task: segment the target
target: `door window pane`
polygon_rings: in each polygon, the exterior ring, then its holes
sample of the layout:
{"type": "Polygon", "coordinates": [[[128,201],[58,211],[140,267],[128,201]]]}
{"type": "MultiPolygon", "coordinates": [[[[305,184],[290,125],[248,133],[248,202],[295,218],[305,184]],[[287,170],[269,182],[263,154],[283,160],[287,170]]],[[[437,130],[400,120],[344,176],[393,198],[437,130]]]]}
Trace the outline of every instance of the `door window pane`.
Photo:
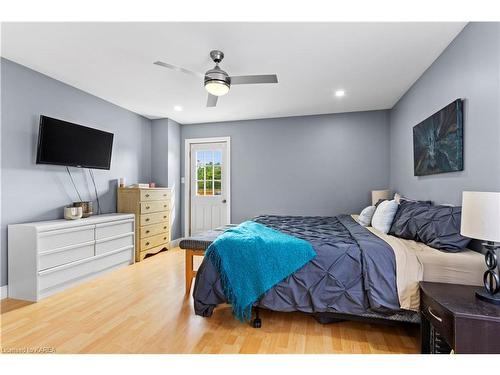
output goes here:
{"type": "Polygon", "coordinates": [[[197,184],[197,195],[205,195],[204,182],[205,181],[198,181],[197,184]]]}
{"type": "Polygon", "coordinates": [[[221,195],[221,181],[214,181],[214,195],[221,195]]]}
{"type": "Polygon", "coordinates": [[[206,184],[205,196],[206,195],[214,195],[213,192],[213,181],[208,181],[207,179],[206,184]]]}
{"type": "Polygon", "coordinates": [[[222,173],[221,169],[222,169],[220,164],[215,164],[214,167],[214,180],[221,180],[221,173],[222,173]]]}
{"type": "Polygon", "coordinates": [[[198,166],[197,171],[197,180],[204,180],[205,172],[205,167],[201,166],[198,166]]]}

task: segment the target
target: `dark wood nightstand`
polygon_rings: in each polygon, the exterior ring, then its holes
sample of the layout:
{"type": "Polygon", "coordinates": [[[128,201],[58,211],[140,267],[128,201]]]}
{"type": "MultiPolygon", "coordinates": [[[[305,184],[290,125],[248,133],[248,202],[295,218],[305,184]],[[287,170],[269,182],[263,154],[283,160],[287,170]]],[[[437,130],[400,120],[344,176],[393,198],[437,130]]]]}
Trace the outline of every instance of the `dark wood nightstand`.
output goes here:
{"type": "Polygon", "coordinates": [[[448,353],[453,349],[455,353],[500,353],[500,306],[481,301],[475,297],[475,291],[481,287],[440,283],[420,282],[421,339],[421,353],[448,353]]]}

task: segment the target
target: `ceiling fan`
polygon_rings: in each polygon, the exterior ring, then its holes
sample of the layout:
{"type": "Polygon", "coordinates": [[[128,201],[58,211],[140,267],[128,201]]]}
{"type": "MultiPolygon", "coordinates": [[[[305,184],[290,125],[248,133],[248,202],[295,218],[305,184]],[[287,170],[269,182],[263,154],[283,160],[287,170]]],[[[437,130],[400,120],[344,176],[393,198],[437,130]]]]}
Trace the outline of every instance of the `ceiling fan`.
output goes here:
{"type": "Polygon", "coordinates": [[[209,70],[204,74],[196,72],[180,67],[175,66],[161,61],[154,62],[154,64],[160,66],[199,77],[204,79],[204,86],[208,93],[207,107],[215,107],[219,96],[223,96],[229,92],[231,85],[244,84],[253,84],[278,83],[277,74],[263,75],[255,75],[231,76],[219,67],[219,63],[224,59],[224,52],[217,50],[213,50],[209,53],[211,58],[215,63],[215,67],[209,70]]]}

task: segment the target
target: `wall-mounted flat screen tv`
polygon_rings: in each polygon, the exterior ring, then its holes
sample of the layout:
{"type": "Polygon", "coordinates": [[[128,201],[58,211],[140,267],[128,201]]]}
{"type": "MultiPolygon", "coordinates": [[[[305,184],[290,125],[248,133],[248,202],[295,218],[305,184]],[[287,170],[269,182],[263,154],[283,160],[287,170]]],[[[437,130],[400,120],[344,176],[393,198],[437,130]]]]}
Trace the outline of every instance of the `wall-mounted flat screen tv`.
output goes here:
{"type": "Polygon", "coordinates": [[[48,164],[70,166],[97,169],[110,169],[113,140],[113,134],[111,133],[44,116],[40,117],[36,164],[48,164]]]}

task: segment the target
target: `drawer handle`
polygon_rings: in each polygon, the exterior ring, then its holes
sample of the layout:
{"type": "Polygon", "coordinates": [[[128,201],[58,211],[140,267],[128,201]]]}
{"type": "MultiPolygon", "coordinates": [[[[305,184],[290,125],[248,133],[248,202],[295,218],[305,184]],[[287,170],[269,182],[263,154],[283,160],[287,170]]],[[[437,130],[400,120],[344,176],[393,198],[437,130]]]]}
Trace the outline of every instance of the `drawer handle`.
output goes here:
{"type": "Polygon", "coordinates": [[[165,240],[168,238],[166,237],[162,238],[165,240]]]}
{"type": "Polygon", "coordinates": [[[149,233],[151,232],[148,230],[146,230],[146,234],[149,233]]]}
{"type": "Polygon", "coordinates": [[[164,226],[163,229],[167,229],[167,226],[164,226]]]}
{"type": "Polygon", "coordinates": [[[150,195],[148,194],[146,194],[145,197],[150,197],[150,195]]]}
{"type": "Polygon", "coordinates": [[[434,317],[437,321],[442,322],[442,318],[439,317],[439,316],[432,312],[431,307],[428,307],[428,311],[430,314],[430,315],[434,317]]]}
{"type": "Polygon", "coordinates": [[[151,243],[148,242],[147,241],[145,245],[147,246],[151,243]]]}
{"type": "Polygon", "coordinates": [[[145,220],[146,222],[150,221],[150,218],[146,218],[145,220]]]}
{"type": "Polygon", "coordinates": [[[162,206],[165,208],[168,206],[166,205],[162,206]]]}
{"type": "Polygon", "coordinates": [[[167,216],[163,216],[163,218],[167,218],[167,216]]]}
{"type": "Polygon", "coordinates": [[[150,209],[150,206],[147,206],[144,208],[149,209],[150,209]]]}
{"type": "Polygon", "coordinates": [[[168,194],[163,194],[164,197],[168,196],[166,195],[168,194]]]}

